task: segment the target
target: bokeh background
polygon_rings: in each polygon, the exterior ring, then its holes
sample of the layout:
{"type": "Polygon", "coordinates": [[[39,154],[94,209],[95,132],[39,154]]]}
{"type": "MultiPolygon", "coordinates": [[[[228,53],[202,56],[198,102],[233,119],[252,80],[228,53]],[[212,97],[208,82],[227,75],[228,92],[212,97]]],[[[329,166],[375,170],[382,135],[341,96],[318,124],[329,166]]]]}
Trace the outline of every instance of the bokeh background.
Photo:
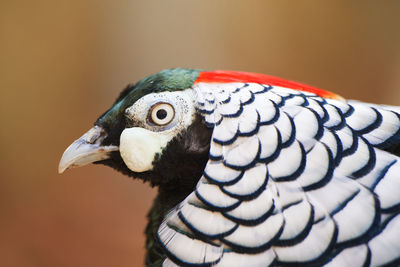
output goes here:
{"type": "Polygon", "coordinates": [[[400,106],[400,1],[351,1],[347,0],[327,1],[314,0],[298,1],[250,1],[220,0],[216,1],[154,0],[141,1],[123,0],[106,1],[92,0],[57,1],[53,0],[0,0],[0,148],[0,266],[143,266],[145,216],[157,191],[139,181],[127,178],[104,166],[91,166],[70,170],[61,175],[57,174],[58,162],[63,151],[70,143],[91,127],[97,116],[108,108],[125,85],[164,68],[181,67],[240,70],[264,73],[307,83],[334,91],[345,97],[400,106]]]}

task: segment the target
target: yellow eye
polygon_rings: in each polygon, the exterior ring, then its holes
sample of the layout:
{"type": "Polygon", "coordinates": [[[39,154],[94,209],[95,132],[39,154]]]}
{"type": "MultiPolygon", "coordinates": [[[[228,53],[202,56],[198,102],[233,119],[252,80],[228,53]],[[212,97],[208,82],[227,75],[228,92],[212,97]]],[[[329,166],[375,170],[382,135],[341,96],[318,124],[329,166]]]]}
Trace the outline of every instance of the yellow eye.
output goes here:
{"type": "Polygon", "coordinates": [[[173,106],[167,103],[159,103],[155,105],[151,108],[150,115],[150,121],[155,124],[160,126],[164,126],[172,121],[175,115],[175,112],[173,106]]]}

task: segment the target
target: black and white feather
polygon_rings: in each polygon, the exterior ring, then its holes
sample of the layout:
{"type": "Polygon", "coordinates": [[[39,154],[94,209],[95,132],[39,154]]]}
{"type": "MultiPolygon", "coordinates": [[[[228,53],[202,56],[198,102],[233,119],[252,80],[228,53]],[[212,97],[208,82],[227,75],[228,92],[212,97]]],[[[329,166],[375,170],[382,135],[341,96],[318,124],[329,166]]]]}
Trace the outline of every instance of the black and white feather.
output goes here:
{"type": "Polygon", "coordinates": [[[198,266],[283,266],[289,264],[339,266],[379,266],[400,263],[400,162],[398,157],[387,148],[398,142],[400,135],[400,110],[395,107],[374,105],[353,101],[325,99],[313,94],[280,87],[249,83],[212,84],[200,83],[193,88],[197,98],[197,110],[202,115],[207,126],[213,129],[208,162],[194,192],[171,211],[159,228],[158,237],[168,256],[163,266],[189,265],[198,266]]]}

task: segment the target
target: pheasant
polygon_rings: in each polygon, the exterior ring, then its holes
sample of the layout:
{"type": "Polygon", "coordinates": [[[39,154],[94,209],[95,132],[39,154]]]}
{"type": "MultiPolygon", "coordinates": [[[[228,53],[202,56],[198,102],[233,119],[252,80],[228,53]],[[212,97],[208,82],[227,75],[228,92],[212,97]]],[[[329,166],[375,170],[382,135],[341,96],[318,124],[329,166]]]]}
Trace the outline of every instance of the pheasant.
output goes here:
{"type": "Polygon", "coordinates": [[[98,118],[91,129],[67,148],[62,157],[59,167],[60,174],[68,168],[94,163],[107,165],[133,178],[141,179],[158,188],[158,194],[148,216],[149,220],[146,230],[146,265],[151,266],[287,266],[293,265],[322,266],[390,266],[400,264],[400,108],[345,99],[336,94],[307,85],[261,74],[229,71],[205,71],[177,68],[162,71],[125,88],[110,109],[98,118]]]}

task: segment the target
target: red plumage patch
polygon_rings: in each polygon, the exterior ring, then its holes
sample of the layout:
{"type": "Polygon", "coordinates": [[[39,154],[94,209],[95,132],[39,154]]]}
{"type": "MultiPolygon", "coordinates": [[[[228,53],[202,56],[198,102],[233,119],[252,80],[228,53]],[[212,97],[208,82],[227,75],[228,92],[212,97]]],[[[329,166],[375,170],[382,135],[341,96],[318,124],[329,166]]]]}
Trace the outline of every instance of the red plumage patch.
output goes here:
{"type": "Polygon", "coordinates": [[[261,74],[244,72],[230,71],[222,71],[218,70],[218,71],[201,72],[195,83],[230,83],[234,82],[249,83],[256,83],[284,87],[296,90],[304,91],[312,93],[324,98],[337,99],[344,99],[338,95],[331,92],[300,83],[283,79],[277,77],[261,74]]]}

